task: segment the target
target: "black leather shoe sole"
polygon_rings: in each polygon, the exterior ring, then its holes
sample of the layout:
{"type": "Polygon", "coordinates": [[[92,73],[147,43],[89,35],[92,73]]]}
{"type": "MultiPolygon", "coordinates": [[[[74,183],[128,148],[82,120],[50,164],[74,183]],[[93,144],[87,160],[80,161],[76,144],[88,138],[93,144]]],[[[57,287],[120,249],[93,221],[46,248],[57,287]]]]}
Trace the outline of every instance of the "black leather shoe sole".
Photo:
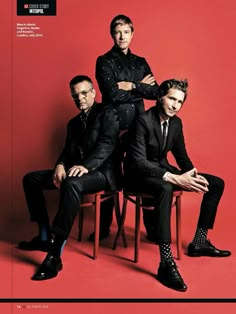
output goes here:
{"type": "Polygon", "coordinates": [[[231,255],[231,253],[226,251],[227,252],[222,253],[208,252],[188,252],[188,256],[191,257],[217,257],[221,258],[222,257],[227,257],[231,255]]]}
{"type": "Polygon", "coordinates": [[[49,257],[47,256],[46,258],[40,266],[38,270],[36,272],[32,277],[31,279],[37,281],[47,280],[50,279],[54,278],[59,274],[57,273],[63,269],[63,265],[60,258],[56,257],[49,257]]]}
{"type": "Polygon", "coordinates": [[[231,255],[231,252],[229,251],[224,250],[220,250],[216,248],[209,242],[208,241],[209,245],[207,246],[201,247],[197,247],[190,243],[188,247],[188,251],[187,253],[189,257],[199,257],[203,256],[212,257],[219,257],[217,258],[223,257],[227,257],[231,255]]]}
{"type": "Polygon", "coordinates": [[[169,288],[180,292],[185,292],[187,290],[187,286],[185,285],[182,287],[177,287],[173,285],[171,285],[167,280],[166,282],[165,278],[160,277],[162,276],[157,275],[156,278],[160,283],[169,288]]]}
{"type": "Polygon", "coordinates": [[[54,278],[59,274],[57,273],[63,269],[63,265],[62,265],[58,268],[57,272],[49,272],[41,270],[42,271],[38,272],[34,275],[33,275],[31,279],[35,281],[41,281],[50,279],[54,278]]]}

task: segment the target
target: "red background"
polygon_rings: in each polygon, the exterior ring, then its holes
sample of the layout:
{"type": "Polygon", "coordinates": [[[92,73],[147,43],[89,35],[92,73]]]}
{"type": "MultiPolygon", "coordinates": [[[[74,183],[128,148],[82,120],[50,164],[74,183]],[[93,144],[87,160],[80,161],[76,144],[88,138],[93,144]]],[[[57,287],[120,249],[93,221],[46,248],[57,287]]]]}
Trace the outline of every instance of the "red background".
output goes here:
{"type": "MultiPolygon", "coordinates": [[[[158,82],[172,77],[188,78],[190,87],[189,96],[180,114],[184,124],[185,136],[189,154],[199,171],[220,175],[227,183],[216,225],[222,233],[234,238],[235,210],[232,203],[235,190],[235,150],[234,146],[235,122],[235,57],[236,53],[235,34],[236,5],[234,0],[200,0],[196,1],[182,0],[151,0],[147,2],[134,0],[125,1],[97,0],[84,1],[70,0],[57,0],[57,16],[47,17],[16,16],[16,1],[1,1],[1,57],[0,61],[1,71],[1,154],[0,158],[1,172],[0,180],[1,196],[1,210],[0,214],[2,239],[7,238],[5,233],[11,233],[11,222],[29,221],[21,183],[23,175],[28,171],[52,167],[64,143],[65,127],[68,120],[77,113],[69,94],[68,82],[74,75],[85,74],[93,78],[97,89],[97,100],[101,100],[95,79],[95,63],[97,56],[109,50],[112,44],[109,32],[109,25],[112,18],[119,13],[128,15],[133,20],[135,31],[131,51],[146,58],[158,82]],[[16,23],[35,23],[40,28],[43,38],[21,38],[16,36],[16,23]]],[[[18,223],[16,232],[21,232],[25,225],[18,223]]],[[[155,103],[146,101],[146,108],[155,103]]]]}

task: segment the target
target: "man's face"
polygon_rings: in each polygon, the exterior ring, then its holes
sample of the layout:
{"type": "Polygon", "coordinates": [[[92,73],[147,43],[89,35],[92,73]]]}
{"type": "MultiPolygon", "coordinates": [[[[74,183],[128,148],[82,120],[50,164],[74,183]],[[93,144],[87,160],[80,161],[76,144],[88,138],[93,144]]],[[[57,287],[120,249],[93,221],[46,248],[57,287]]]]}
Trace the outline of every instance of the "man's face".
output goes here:
{"type": "Polygon", "coordinates": [[[162,119],[165,120],[176,115],[179,111],[184,101],[185,93],[182,91],[177,89],[171,88],[170,88],[167,94],[161,98],[161,110],[160,114],[162,119]]]}
{"type": "Polygon", "coordinates": [[[94,104],[96,93],[94,89],[89,82],[85,81],[84,81],[74,85],[71,89],[71,94],[74,101],[77,107],[85,112],[87,112],[92,105],[94,104]]]}
{"type": "Polygon", "coordinates": [[[120,24],[116,26],[113,33],[113,37],[114,43],[122,52],[127,53],[127,52],[133,36],[133,33],[129,24],[120,24]]]}

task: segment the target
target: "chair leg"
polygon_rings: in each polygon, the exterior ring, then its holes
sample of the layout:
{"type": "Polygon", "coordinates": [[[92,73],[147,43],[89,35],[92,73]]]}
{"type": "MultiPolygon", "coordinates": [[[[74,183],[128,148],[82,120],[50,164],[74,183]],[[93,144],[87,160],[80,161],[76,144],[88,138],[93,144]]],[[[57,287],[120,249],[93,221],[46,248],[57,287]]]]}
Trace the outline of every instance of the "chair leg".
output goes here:
{"type": "Polygon", "coordinates": [[[81,206],[79,210],[79,212],[78,219],[79,217],[78,226],[79,231],[78,234],[78,241],[81,242],[82,240],[83,229],[84,215],[84,208],[81,206]]]}
{"type": "Polygon", "coordinates": [[[141,197],[139,196],[137,196],[136,199],[135,217],[135,247],[134,258],[134,262],[137,263],[139,259],[139,255],[140,237],[140,215],[141,201],[141,197]]]}
{"type": "Polygon", "coordinates": [[[96,259],[98,255],[99,240],[100,230],[100,217],[101,199],[101,195],[97,194],[99,195],[95,195],[95,217],[94,226],[95,234],[94,241],[93,258],[96,259]]]}
{"type": "Polygon", "coordinates": [[[126,197],[125,198],[125,194],[124,196],[122,210],[121,218],[120,218],[118,226],[118,229],[115,239],[113,246],[113,249],[116,249],[117,245],[117,242],[123,229],[124,229],[124,224],[126,216],[127,206],[127,201],[128,201],[126,197]]]}
{"type": "Polygon", "coordinates": [[[177,256],[178,260],[181,260],[182,256],[182,252],[181,237],[181,196],[177,196],[176,199],[176,233],[177,251],[177,256]]]}
{"type": "MultiPolygon", "coordinates": [[[[118,227],[119,227],[121,219],[120,205],[119,198],[119,192],[117,192],[114,196],[114,202],[116,218],[118,227]]],[[[125,233],[124,228],[122,228],[122,235],[124,246],[125,247],[127,247],[127,239],[125,233]]]]}

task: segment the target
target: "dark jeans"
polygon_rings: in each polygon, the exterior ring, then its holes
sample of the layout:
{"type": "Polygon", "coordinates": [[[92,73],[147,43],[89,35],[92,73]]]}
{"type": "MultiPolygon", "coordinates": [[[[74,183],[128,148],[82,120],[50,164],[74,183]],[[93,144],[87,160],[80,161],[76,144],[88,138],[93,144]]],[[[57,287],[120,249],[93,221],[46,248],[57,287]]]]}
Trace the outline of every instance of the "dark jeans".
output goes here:
{"type": "MultiPolygon", "coordinates": [[[[92,193],[101,190],[108,189],[107,181],[104,175],[98,171],[93,171],[80,177],[68,177],[63,181],[59,190],[60,196],[58,210],[52,225],[52,233],[61,237],[67,239],[71,230],[75,218],[80,207],[81,197],[82,193],[92,193]]],[[[23,179],[23,186],[30,215],[31,221],[35,221],[41,223],[49,224],[49,219],[44,197],[43,190],[55,190],[56,188],[53,183],[52,179],[53,173],[53,169],[43,170],[27,173],[23,179]]],[[[101,219],[105,224],[110,226],[112,219],[113,200],[103,201],[101,207],[101,219]]],[[[103,225],[101,225],[102,230],[103,225]]]]}
{"type": "MultiPolygon", "coordinates": [[[[171,242],[171,238],[170,221],[173,190],[181,190],[181,188],[177,186],[154,177],[149,177],[147,178],[140,178],[128,183],[132,190],[146,192],[154,196],[154,201],[155,210],[152,211],[148,210],[143,210],[144,223],[148,233],[151,229],[152,230],[156,239],[156,243],[161,244],[159,243],[171,242]]],[[[221,178],[207,174],[200,174],[205,177],[209,183],[209,190],[206,194],[205,192],[202,201],[197,226],[207,229],[212,229],[214,224],[218,205],[224,190],[224,182],[221,178]]]]}

